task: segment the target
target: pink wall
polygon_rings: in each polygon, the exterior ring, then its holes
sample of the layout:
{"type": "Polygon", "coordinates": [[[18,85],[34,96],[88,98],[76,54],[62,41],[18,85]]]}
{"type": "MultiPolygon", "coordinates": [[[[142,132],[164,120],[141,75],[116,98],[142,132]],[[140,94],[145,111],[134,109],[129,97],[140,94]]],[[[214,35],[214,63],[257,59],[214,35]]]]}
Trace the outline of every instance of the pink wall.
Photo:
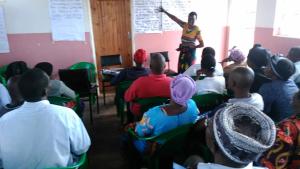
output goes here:
{"type": "MultiPolygon", "coordinates": [[[[139,33],[135,34],[134,44],[135,48],[136,49],[143,48],[149,53],[156,52],[167,51],[169,52],[170,64],[170,68],[173,70],[177,71],[177,67],[179,52],[176,51],[180,43],[181,37],[181,31],[167,31],[169,32],[155,33],[139,33]]],[[[229,29],[226,25],[225,27],[219,29],[218,32],[213,31],[207,32],[206,33],[207,36],[204,36],[204,40],[205,46],[209,46],[213,47],[216,51],[216,58],[219,62],[220,61],[227,55],[228,41],[228,33],[229,29]]],[[[197,56],[200,57],[202,50],[203,49],[197,49],[197,56]]]]}
{"type": "Polygon", "coordinates": [[[286,55],[291,47],[298,46],[300,45],[300,39],[290,38],[283,37],[273,36],[273,29],[271,28],[267,28],[257,27],[255,31],[255,43],[259,43],[263,45],[266,48],[270,49],[274,54],[276,53],[280,53],[286,55]]]}
{"type": "Polygon", "coordinates": [[[177,71],[177,67],[178,59],[179,52],[176,51],[180,43],[181,33],[181,31],[167,31],[169,32],[155,33],[139,33],[135,34],[135,38],[134,41],[135,45],[135,49],[143,48],[144,49],[149,53],[156,52],[168,51],[169,52],[170,64],[170,69],[177,71]]]}
{"type": "Polygon", "coordinates": [[[21,60],[25,61],[30,67],[34,66],[38,62],[46,61],[52,63],[54,66],[54,74],[60,69],[66,68],[74,63],[82,61],[93,62],[91,46],[90,41],[90,35],[87,31],[85,35],[86,38],[86,42],[65,41],[61,42],[53,42],[51,39],[51,33],[18,34],[9,34],[8,38],[10,46],[10,53],[4,54],[0,54],[0,66],[10,63],[14,61],[21,60]]]}

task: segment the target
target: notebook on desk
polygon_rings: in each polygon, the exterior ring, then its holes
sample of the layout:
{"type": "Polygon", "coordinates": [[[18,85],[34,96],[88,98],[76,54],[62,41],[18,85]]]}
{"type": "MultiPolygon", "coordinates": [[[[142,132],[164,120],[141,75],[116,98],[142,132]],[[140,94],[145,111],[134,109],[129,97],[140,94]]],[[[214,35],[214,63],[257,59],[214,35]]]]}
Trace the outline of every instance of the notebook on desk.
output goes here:
{"type": "Polygon", "coordinates": [[[119,74],[122,69],[103,69],[102,72],[103,75],[107,75],[116,76],[119,74]]]}

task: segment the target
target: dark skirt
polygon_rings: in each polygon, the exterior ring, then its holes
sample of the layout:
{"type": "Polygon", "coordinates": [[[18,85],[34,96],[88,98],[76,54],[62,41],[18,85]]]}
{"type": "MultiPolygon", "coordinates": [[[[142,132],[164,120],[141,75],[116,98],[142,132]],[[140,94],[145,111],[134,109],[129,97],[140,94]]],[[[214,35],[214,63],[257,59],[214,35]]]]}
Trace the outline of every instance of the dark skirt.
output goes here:
{"type": "Polygon", "coordinates": [[[179,74],[185,72],[193,63],[194,65],[194,63],[196,59],[196,48],[191,48],[187,46],[180,46],[179,51],[180,51],[178,65],[178,72],[179,74]]]}

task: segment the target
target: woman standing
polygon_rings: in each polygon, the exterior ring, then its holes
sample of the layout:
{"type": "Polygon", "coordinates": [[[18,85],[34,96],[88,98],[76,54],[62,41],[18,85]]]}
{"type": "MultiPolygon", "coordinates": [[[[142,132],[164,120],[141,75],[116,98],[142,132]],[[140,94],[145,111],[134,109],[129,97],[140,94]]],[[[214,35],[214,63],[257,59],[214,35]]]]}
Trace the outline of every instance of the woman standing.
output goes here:
{"type": "Polygon", "coordinates": [[[178,73],[182,73],[189,67],[193,64],[196,59],[196,48],[200,48],[204,46],[204,44],[203,40],[201,36],[200,30],[198,26],[194,25],[197,18],[197,13],[195,12],[190,12],[188,16],[188,22],[185,22],[179,19],[175,16],[167,12],[163,7],[159,7],[157,11],[164,13],[171,19],[176,22],[179,26],[183,28],[181,40],[181,44],[177,50],[180,51],[178,66],[178,73]],[[196,39],[199,43],[197,46],[196,43],[196,39]]]}

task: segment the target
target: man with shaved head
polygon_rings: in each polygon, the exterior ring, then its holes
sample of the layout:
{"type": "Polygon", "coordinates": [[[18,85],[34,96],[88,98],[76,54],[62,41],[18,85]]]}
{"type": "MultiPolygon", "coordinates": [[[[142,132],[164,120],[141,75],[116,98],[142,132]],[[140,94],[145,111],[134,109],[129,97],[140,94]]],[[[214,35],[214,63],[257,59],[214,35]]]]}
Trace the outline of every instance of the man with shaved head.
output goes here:
{"type": "MultiPolygon", "coordinates": [[[[126,92],[125,95],[125,100],[128,102],[132,102],[137,99],[140,98],[161,97],[165,97],[169,98],[170,96],[170,83],[172,78],[168,77],[163,73],[166,66],[165,64],[165,60],[162,54],[158,53],[157,53],[151,57],[150,65],[151,73],[150,75],[138,78],[130,87],[126,92]]],[[[140,107],[137,103],[133,103],[131,107],[131,112],[136,116],[141,116],[140,107]]]]}
{"type": "Polygon", "coordinates": [[[250,89],[254,80],[254,73],[252,69],[251,68],[243,67],[237,67],[229,74],[228,87],[230,89],[234,92],[234,98],[228,100],[229,103],[240,103],[240,102],[252,105],[262,111],[264,108],[264,103],[261,95],[257,93],[250,93],[250,89]]]}

